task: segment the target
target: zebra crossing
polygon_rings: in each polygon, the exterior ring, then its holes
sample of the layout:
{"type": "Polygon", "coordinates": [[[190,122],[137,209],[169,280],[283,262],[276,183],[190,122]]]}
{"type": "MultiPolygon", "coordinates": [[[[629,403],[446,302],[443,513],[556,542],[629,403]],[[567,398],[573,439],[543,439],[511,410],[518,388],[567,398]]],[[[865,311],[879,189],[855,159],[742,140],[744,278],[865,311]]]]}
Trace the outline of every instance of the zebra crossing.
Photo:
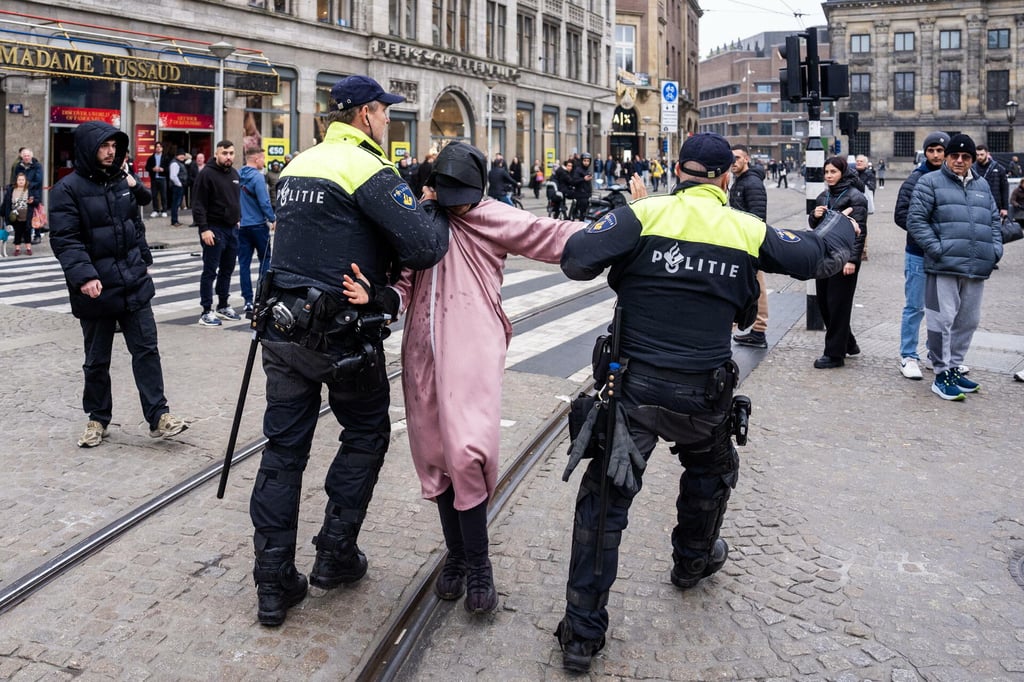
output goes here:
{"type": "MultiPolygon", "coordinates": [[[[506,270],[502,292],[504,310],[511,319],[575,296],[589,294],[541,314],[519,327],[509,347],[506,368],[566,377],[589,365],[592,340],[606,326],[611,316],[613,295],[601,279],[590,282],[570,281],[557,271],[527,268],[506,270]]],[[[154,263],[149,269],[157,290],[151,306],[159,324],[196,325],[200,312],[198,287],[202,268],[202,257],[186,250],[153,251],[154,263]]],[[[53,257],[39,255],[29,258],[0,260],[0,303],[56,313],[71,314],[67,290],[59,263],[53,257]]],[[[385,350],[394,356],[400,353],[403,332],[400,320],[385,343],[385,350]]],[[[249,332],[245,320],[203,332],[217,333],[216,329],[249,332]]],[[[232,304],[239,303],[237,271],[232,286],[232,304]]],[[[259,275],[254,260],[251,270],[254,283],[259,275]]]]}

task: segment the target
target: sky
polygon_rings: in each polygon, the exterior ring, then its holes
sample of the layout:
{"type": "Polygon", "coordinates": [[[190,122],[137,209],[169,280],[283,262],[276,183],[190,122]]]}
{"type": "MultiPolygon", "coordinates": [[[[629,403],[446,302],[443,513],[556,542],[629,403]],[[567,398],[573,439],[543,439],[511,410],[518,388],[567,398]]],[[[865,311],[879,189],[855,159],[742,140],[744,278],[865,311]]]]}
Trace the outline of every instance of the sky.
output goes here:
{"type": "Polygon", "coordinates": [[[699,0],[700,7],[705,11],[699,22],[700,57],[704,59],[713,48],[766,31],[785,30],[799,32],[811,26],[827,24],[821,6],[823,0],[699,0]]]}

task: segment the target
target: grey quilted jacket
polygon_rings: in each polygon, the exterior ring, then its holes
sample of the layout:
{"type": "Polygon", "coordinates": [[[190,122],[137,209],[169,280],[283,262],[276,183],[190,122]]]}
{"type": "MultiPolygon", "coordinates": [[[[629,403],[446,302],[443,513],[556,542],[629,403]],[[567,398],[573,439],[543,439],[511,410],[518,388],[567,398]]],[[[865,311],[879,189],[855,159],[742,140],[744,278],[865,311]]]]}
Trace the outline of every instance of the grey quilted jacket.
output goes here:
{"type": "Polygon", "coordinates": [[[945,165],[937,171],[923,175],[915,186],[907,217],[907,230],[924,252],[924,265],[926,273],[959,276],[977,279],[987,279],[1003,253],[1000,228],[1000,217],[988,183],[972,171],[966,184],[945,165]]]}

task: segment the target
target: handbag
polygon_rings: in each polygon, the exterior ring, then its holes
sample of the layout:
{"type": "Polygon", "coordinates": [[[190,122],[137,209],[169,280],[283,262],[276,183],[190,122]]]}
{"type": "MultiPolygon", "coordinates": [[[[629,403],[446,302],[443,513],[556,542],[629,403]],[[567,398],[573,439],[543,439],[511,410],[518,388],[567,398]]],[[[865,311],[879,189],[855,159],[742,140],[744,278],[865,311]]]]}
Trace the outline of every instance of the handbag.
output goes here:
{"type": "Polygon", "coordinates": [[[1004,245],[1024,238],[1024,227],[1016,220],[1012,220],[1008,218],[1004,218],[1000,224],[1000,228],[1002,235],[1002,241],[1004,245]]]}
{"type": "Polygon", "coordinates": [[[31,223],[32,228],[44,232],[48,231],[48,221],[45,208],[41,204],[36,206],[33,212],[31,223]]]}
{"type": "Polygon", "coordinates": [[[11,210],[7,218],[8,222],[10,223],[19,222],[19,214],[17,210],[11,210]]]}

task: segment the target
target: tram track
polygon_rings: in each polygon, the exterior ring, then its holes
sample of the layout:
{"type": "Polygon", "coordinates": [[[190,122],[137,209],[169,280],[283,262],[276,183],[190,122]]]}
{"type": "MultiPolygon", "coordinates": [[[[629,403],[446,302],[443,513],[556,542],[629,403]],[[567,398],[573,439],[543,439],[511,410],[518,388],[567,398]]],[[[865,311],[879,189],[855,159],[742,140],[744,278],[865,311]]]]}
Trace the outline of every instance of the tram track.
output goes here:
{"type": "MultiPolygon", "coordinates": [[[[74,544],[60,554],[7,583],[0,588],[0,615],[7,613],[52,581],[65,574],[113,542],[169,506],[174,504],[210,481],[219,477],[224,467],[224,460],[219,460],[160,492],[74,544]]],[[[520,313],[510,320],[514,326],[600,291],[606,287],[602,282],[520,313]]],[[[267,441],[262,437],[235,450],[231,460],[232,467],[261,452],[267,441]]],[[[318,413],[320,418],[330,413],[330,407],[325,402],[318,413]]],[[[401,369],[387,375],[390,382],[401,376],[401,369]]],[[[512,462],[519,463],[530,448],[526,448],[512,462]]],[[[504,489],[499,480],[499,497],[504,489]]],[[[514,464],[508,468],[509,473],[518,465],[514,464]]]]}

